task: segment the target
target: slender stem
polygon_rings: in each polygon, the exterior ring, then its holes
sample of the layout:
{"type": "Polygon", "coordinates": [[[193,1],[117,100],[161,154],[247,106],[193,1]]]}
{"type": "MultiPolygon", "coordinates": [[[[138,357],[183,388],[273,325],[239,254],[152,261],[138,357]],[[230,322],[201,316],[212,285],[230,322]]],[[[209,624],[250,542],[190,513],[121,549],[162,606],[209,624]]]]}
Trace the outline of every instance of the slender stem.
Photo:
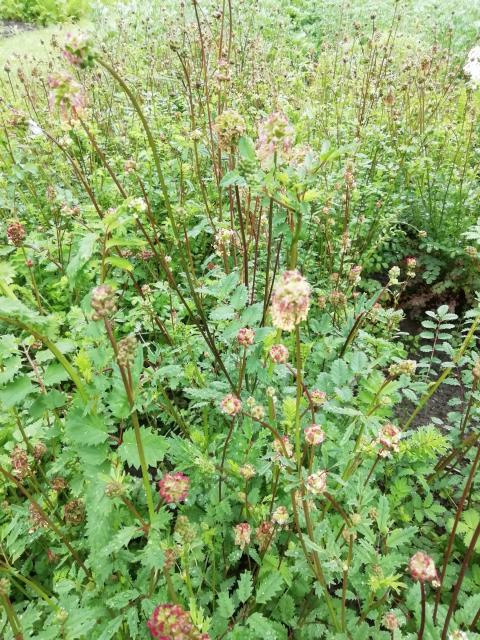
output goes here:
{"type": "Polygon", "coordinates": [[[475,475],[476,469],[480,460],[480,446],[478,446],[476,456],[472,464],[463,492],[456,511],[453,527],[450,533],[447,548],[445,551],[443,561],[442,568],[439,580],[440,584],[435,597],[435,603],[433,615],[434,624],[436,623],[438,606],[440,601],[442,587],[446,572],[457,529],[466,499],[470,491],[475,475]]]}
{"type": "MultiPolygon", "coordinates": [[[[130,408],[132,412],[131,418],[134,429],[137,450],[140,463],[146,499],[149,515],[150,525],[155,517],[155,511],[151,489],[147,463],[141,434],[141,430],[137,412],[134,408],[135,402],[133,390],[129,381],[128,372],[123,366],[118,363],[130,408]]],[[[118,345],[109,319],[105,317],[104,322],[109,339],[116,356],[118,356],[118,345]]]]}
{"type": "Polygon", "coordinates": [[[441,640],[446,640],[450,621],[455,609],[458,597],[463,580],[471,558],[475,549],[478,540],[480,536],[480,521],[476,528],[462,563],[457,581],[455,585],[453,593],[451,597],[449,606],[442,631],[441,640]]]}
{"type": "Polygon", "coordinates": [[[295,431],[295,437],[296,457],[298,472],[300,475],[301,471],[301,439],[300,408],[302,397],[303,386],[302,379],[302,362],[301,349],[300,328],[297,324],[295,329],[296,351],[296,380],[297,384],[296,399],[295,431]]]}
{"type": "Polygon", "coordinates": [[[417,640],[422,640],[423,638],[425,628],[426,608],[426,601],[424,581],[420,581],[421,599],[421,618],[420,625],[418,633],[417,640]]]}

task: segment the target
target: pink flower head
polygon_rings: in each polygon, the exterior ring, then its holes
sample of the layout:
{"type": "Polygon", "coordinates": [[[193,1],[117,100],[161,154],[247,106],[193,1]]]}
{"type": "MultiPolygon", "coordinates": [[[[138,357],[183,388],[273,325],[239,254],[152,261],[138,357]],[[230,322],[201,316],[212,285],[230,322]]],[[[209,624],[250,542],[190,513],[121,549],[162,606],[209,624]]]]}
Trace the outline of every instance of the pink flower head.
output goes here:
{"type": "Polygon", "coordinates": [[[239,330],[237,336],[237,341],[241,346],[247,347],[253,344],[255,336],[255,331],[252,329],[244,327],[239,330]]]}
{"type": "Polygon", "coordinates": [[[160,496],[169,504],[174,504],[184,502],[188,495],[190,480],[186,475],[181,472],[177,472],[173,473],[168,473],[164,475],[158,484],[160,496]]]}
{"type": "Polygon", "coordinates": [[[91,48],[91,41],[89,36],[84,33],[78,33],[76,34],[68,33],[66,38],[65,47],[62,52],[67,61],[74,66],[84,68],[92,66],[94,58],[91,48]]]}
{"type": "Polygon", "coordinates": [[[49,77],[48,82],[51,91],[49,97],[50,108],[59,107],[61,118],[65,120],[75,119],[83,114],[86,104],[86,99],[81,85],[72,78],[69,74],[62,72],[49,77]]]}
{"type": "Polygon", "coordinates": [[[438,581],[438,577],[435,564],[432,558],[422,551],[419,551],[411,557],[408,565],[408,569],[413,580],[423,582],[431,582],[438,581]]]}
{"type": "Polygon", "coordinates": [[[223,399],[220,404],[221,410],[225,415],[234,416],[240,413],[242,409],[242,403],[240,399],[233,394],[229,392],[223,399]]]}
{"type": "Polygon", "coordinates": [[[238,546],[243,550],[250,542],[251,538],[251,528],[249,524],[245,522],[239,524],[234,527],[234,543],[238,546]]]}
{"type": "Polygon", "coordinates": [[[282,344],[276,344],[271,347],[269,353],[270,357],[273,362],[277,364],[282,364],[287,362],[289,357],[289,352],[287,348],[282,344]]]}
{"type": "Polygon", "coordinates": [[[209,640],[208,634],[201,633],[192,623],[190,614],[183,610],[182,606],[171,604],[163,604],[156,607],[146,624],[155,640],[209,640]]]}
{"type": "Polygon", "coordinates": [[[7,228],[7,238],[14,246],[19,247],[22,245],[26,235],[26,231],[24,226],[20,222],[16,221],[10,224],[7,228]]]}
{"type": "Polygon", "coordinates": [[[272,305],[271,309],[273,326],[286,331],[292,331],[299,323],[307,318],[310,305],[310,286],[305,278],[296,270],[292,270],[283,273],[274,291],[272,298],[272,305]]]}
{"type": "Polygon", "coordinates": [[[391,612],[387,612],[383,618],[382,623],[385,629],[389,630],[390,631],[394,631],[399,628],[400,624],[398,619],[394,612],[390,611],[391,612]]]}
{"type": "Polygon", "coordinates": [[[401,436],[401,430],[391,423],[386,423],[380,430],[377,441],[382,447],[379,453],[380,457],[389,457],[392,452],[399,452],[399,443],[401,436]]]}
{"type": "Polygon", "coordinates": [[[267,169],[271,168],[276,160],[278,165],[288,160],[291,154],[294,140],[294,129],[290,124],[288,119],[282,112],[275,112],[270,115],[260,124],[257,144],[256,149],[262,168],[267,169]]]}
{"type": "Polygon", "coordinates": [[[310,393],[310,397],[311,401],[314,406],[320,406],[324,404],[326,400],[327,396],[326,393],[317,389],[313,389],[310,393]]]}
{"type": "Polygon", "coordinates": [[[261,551],[265,550],[268,546],[273,538],[274,532],[274,524],[270,521],[262,521],[256,530],[256,535],[259,547],[261,551]]]}
{"type": "Polygon", "coordinates": [[[308,427],[306,427],[304,432],[306,441],[309,445],[316,446],[320,445],[325,440],[325,434],[321,426],[317,424],[313,424],[308,427]]]}
{"type": "Polygon", "coordinates": [[[326,470],[323,470],[316,472],[307,477],[307,481],[306,482],[308,490],[312,493],[316,495],[323,494],[326,488],[327,484],[327,480],[328,474],[326,470]]]}

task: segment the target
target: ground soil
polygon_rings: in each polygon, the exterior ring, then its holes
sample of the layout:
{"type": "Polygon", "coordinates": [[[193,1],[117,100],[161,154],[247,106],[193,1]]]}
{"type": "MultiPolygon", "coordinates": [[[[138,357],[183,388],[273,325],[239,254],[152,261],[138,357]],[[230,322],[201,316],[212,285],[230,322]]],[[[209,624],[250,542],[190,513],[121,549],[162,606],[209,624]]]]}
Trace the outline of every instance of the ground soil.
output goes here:
{"type": "Polygon", "coordinates": [[[35,25],[17,21],[4,20],[0,20],[0,38],[10,37],[22,32],[27,31],[33,30],[37,27],[35,25]]]}

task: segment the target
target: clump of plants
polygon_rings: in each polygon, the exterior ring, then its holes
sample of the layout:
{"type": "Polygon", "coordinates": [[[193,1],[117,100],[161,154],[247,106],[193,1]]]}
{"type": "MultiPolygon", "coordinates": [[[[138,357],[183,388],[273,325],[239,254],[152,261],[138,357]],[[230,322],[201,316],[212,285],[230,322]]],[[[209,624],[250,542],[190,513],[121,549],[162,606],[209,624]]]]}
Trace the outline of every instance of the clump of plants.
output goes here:
{"type": "Polygon", "coordinates": [[[354,25],[355,39],[339,49],[316,45],[310,36],[296,49],[297,35],[281,11],[273,20],[250,4],[195,2],[125,14],[100,44],[89,35],[72,33],[46,65],[36,64],[31,73],[8,64],[3,81],[1,146],[0,379],[0,632],[4,638],[213,640],[228,639],[444,640],[480,638],[479,410],[480,356],[477,343],[480,312],[471,288],[471,309],[435,308],[423,318],[419,353],[411,354],[404,342],[402,300],[427,267],[422,241],[438,231],[466,242],[474,210],[456,218],[447,206],[450,188],[457,203],[473,198],[475,131],[472,112],[476,95],[462,74],[453,74],[448,49],[397,58],[398,4],[390,27],[354,25]],[[458,388],[444,419],[426,413],[440,387],[458,388]],[[433,217],[423,218],[425,172],[452,171],[449,189],[437,175],[427,180],[433,217]],[[446,139],[442,122],[460,103],[462,114],[446,139]],[[397,79],[407,85],[397,99],[397,79]]]}

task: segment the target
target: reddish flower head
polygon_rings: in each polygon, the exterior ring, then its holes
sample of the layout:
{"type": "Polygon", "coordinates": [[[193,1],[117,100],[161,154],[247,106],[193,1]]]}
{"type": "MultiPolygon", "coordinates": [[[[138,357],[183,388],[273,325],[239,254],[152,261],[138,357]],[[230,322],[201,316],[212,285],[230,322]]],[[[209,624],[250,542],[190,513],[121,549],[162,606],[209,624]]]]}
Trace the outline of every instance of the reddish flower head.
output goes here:
{"type": "Polygon", "coordinates": [[[241,412],[242,408],[242,403],[240,399],[231,393],[226,395],[223,399],[220,404],[221,411],[225,414],[230,416],[234,416],[241,412]]]}
{"type": "Polygon", "coordinates": [[[326,488],[327,484],[327,479],[328,475],[326,470],[322,470],[309,475],[307,478],[306,484],[309,491],[314,494],[317,495],[323,494],[326,488]]]}
{"type": "Polygon", "coordinates": [[[438,580],[438,577],[435,564],[432,558],[420,550],[411,557],[408,565],[408,569],[413,580],[423,582],[433,582],[438,580]]]}
{"type": "Polygon", "coordinates": [[[234,527],[234,543],[238,546],[243,550],[250,542],[251,538],[251,528],[249,524],[245,522],[239,524],[234,527]]]}
{"type": "Polygon", "coordinates": [[[190,480],[186,475],[181,472],[171,473],[165,474],[158,484],[160,496],[169,504],[174,504],[184,502],[188,495],[190,480]]]}
{"type": "Polygon", "coordinates": [[[158,640],[209,640],[208,634],[201,633],[193,624],[189,613],[183,610],[182,606],[171,604],[163,604],[156,607],[147,623],[147,625],[153,637],[158,640]]]}
{"type": "Polygon", "coordinates": [[[313,424],[306,428],[304,432],[306,441],[309,445],[316,446],[320,445],[325,440],[325,434],[321,426],[317,424],[313,424]]]}
{"type": "Polygon", "coordinates": [[[253,344],[255,336],[255,331],[252,329],[244,327],[239,330],[237,336],[237,340],[240,345],[247,347],[253,344]]]}
{"type": "Polygon", "coordinates": [[[289,352],[287,348],[282,344],[276,344],[271,347],[269,354],[272,361],[278,364],[282,364],[287,362],[289,357],[289,352]]]}

